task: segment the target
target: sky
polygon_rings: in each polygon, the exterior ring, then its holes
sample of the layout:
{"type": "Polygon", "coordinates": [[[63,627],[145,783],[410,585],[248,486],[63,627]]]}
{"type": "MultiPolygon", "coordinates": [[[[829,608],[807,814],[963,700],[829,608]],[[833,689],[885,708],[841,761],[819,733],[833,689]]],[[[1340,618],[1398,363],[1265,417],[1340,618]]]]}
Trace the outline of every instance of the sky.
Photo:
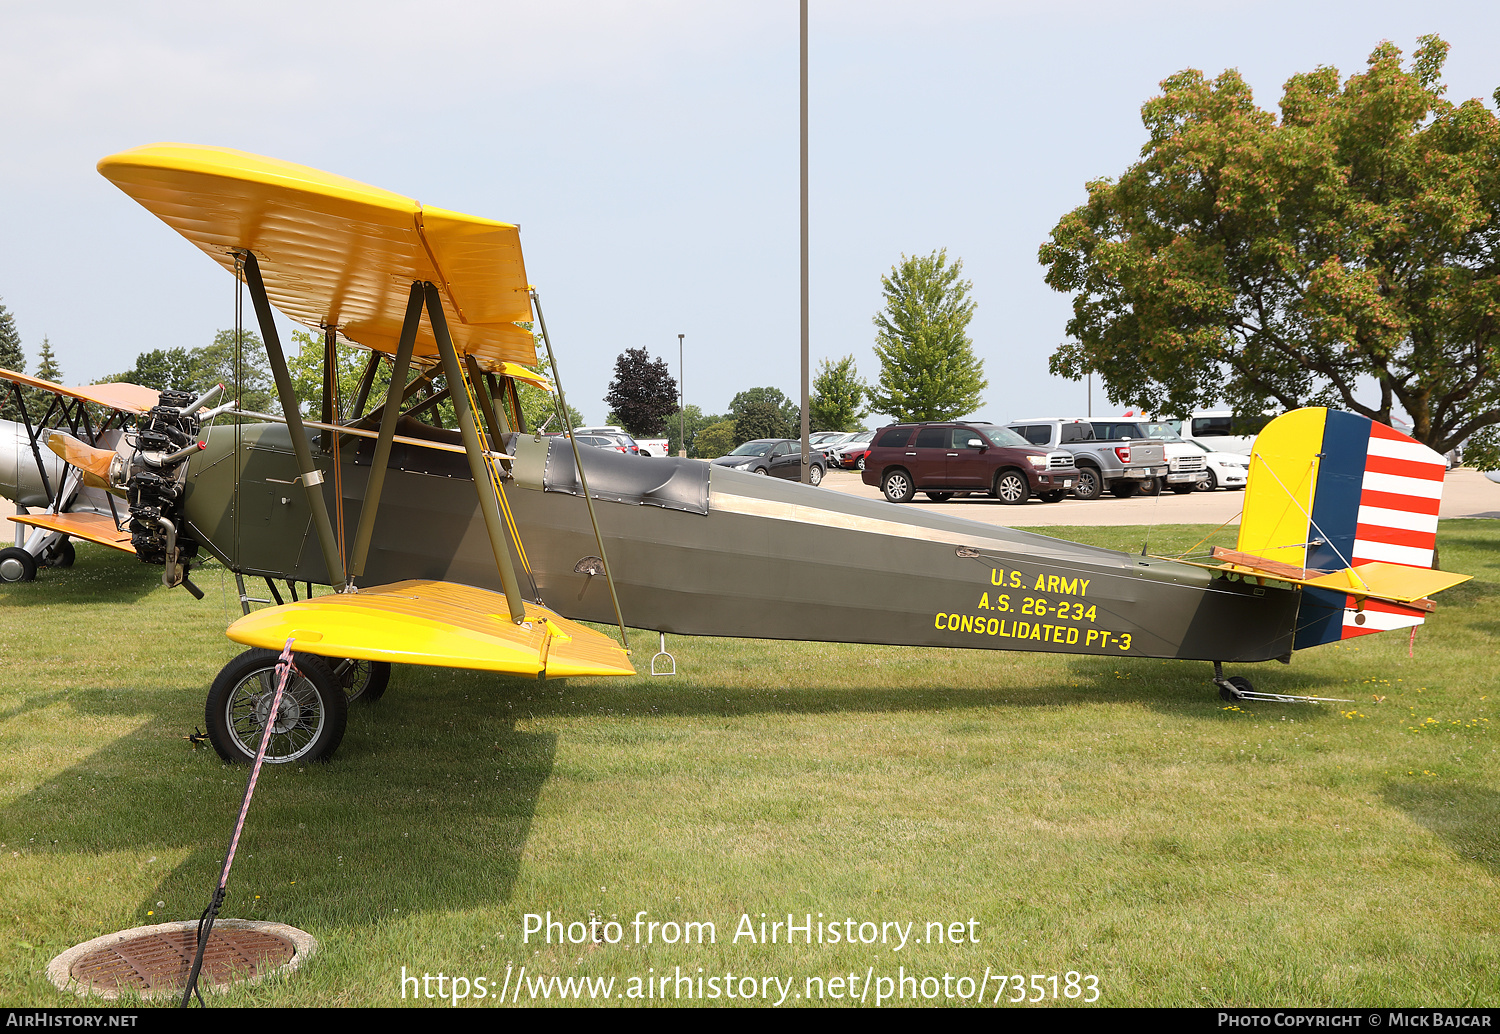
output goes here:
{"type": "MultiPolygon", "coordinates": [[[[0,0],[0,190],[13,200],[0,229],[0,300],[15,317],[33,370],[45,334],[70,384],[129,369],[142,350],[205,345],[233,322],[233,278],[96,173],[99,158],[147,143],[174,141],[231,147],[320,168],[415,197],[425,203],[519,224],[529,277],[539,289],[570,404],[600,422],[616,355],[639,346],[678,369],[682,333],[686,400],[716,414],[750,386],[799,392],[798,10],[796,1],[570,0],[523,4],[507,0],[184,2],[34,4],[0,0]]],[[[961,261],[978,309],[969,330],[989,383],[977,418],[1084,415],[1086,386],[1049,375],[1047,358],[1064,338],[1071,300],[1046,287],[1036,253],[1057,221],[1084,201],[1087,182],[1124,173],[1146,142],[1138,110],[1175,71],[1238,69],[1269,109],[1289,76],[1327,64],[1354,75],[1382,39],[1412,54],[1420,36],[1435,32],[1453,45],[1444,75],[1450,101],[1489,97],[1499,84],[1500,5],[1489,3],[1288,2],[1133,0],[810,2],[811,360],[853,355],[864,379],[877,378],[874,325],[883,277],[904,256],[942,250],[961,261]]],[[[1117,413],[1095,384],[1093,413],[1117,413]]]]}

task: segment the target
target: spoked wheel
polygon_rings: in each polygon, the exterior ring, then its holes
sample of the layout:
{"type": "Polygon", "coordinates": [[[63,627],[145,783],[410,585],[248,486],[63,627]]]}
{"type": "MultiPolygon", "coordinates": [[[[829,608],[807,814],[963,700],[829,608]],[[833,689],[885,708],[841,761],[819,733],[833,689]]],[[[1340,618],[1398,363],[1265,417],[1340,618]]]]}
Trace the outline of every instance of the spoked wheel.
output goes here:
{"type": "Polygon", "coordinates": [[[824,468],[820,465],[815,463],[810,465],[808,483],[812,486],[819,486],[824,476],[824,468]]]}
{"type": "Polygon", "coordinates": [[[379,700],[388,686],[392,665],[387,662],[345,659],[334,665],[332,671],[344,689],[347,701],[363,700],[368,703],[379,700]]]}
{"type": "Polygon", "coordinates": [[[275,715],[269,714],[277,685],[276,670],[277,652],[255,648],[238,656],[222,669],[208,695],[205,716],[210,741],[223,760],[233,763],[252,763],[268,721],[272,728],[265,761],[276,764],[298,761],[323,761],[332,755],[341,741],[347,721],[347,695],[323,659],[311,654],[294,654],[295,666],[275,715]]]}

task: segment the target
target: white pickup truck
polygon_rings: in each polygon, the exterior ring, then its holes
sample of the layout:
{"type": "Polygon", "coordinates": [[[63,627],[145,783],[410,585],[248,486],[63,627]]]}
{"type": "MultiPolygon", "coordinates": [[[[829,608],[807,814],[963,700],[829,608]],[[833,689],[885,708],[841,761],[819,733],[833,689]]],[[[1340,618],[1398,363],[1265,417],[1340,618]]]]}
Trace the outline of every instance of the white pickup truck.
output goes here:
{"type": "Polygon", "coordinates": [[[1074,493],[1080,499],[1096,499],[1106,488],[1118,497],[1129,497],[1142,490],[1154,491],[1169,474],[1163,443],[1145,437],[1130,440],[1102,441],[1087,418],[1037,418],[1009,421],[1006,426],[1020,434],[1031,444],[1051,449],[1064,449],[1073,453],[1079,474],[1074,493]]]}

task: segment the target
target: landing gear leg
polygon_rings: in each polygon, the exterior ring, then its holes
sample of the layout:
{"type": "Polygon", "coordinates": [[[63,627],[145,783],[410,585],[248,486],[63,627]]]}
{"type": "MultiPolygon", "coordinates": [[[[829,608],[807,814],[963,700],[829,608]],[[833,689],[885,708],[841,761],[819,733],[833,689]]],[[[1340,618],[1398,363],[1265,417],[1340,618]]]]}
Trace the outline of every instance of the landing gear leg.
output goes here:
{"type": "Polygon", "coordinates": [[[1225,702],[1235,702],[1245,699],[1242,692],[1253,692],[1253,687],[1250,682],[1242,677],[1224,678],[1222,662],[1215,660],[1213,682],[1219,689],[1219,694],[1225,702]]]}

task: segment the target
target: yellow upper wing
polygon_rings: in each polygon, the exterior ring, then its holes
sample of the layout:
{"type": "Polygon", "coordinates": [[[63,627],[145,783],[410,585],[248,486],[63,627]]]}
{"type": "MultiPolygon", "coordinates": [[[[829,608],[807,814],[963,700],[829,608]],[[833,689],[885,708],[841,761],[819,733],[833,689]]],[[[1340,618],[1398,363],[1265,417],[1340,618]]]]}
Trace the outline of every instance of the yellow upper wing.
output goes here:
{"type": "MultiPolygon", "coordinates": [[[[534,364],[536,351],[531,333],[515,323],[533,319],[517,226],[422,205],[414,199],[311,168],[230,149],[168,143],[137,148],[101,159],[97,168],[105,177],[229,270],[235,269],[234,249],[249,249],[256,254],[271,303],[292,319],[312,327],[336,326],[351,342],[394,354],[412,281],[429,281],[439,286],[455,344],[491,370],[506,362],[534,364]]],[[[420,357],[438,354],[425,314],[415,353],[420,357]]]]}

